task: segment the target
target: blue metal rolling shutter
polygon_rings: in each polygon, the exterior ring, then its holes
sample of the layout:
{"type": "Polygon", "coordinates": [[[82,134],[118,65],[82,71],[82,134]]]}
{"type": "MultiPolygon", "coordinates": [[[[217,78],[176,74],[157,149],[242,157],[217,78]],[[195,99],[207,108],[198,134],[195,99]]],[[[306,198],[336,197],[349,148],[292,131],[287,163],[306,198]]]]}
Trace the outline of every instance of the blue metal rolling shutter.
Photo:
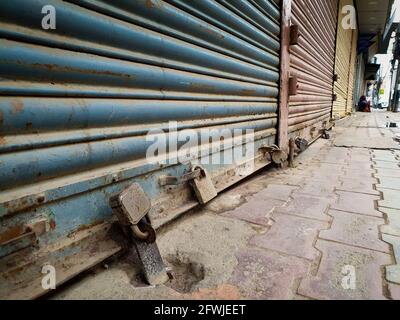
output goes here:
{"type": "MultiPolygon", "coordinates": [[[[0,1],[0,222],[0,238],[10,230],[44,217],[51,227],[39,237],[39,246],[22,249],[1,259],[0,274],[5,279],[10,279],[10,275],[22,274],[23,284],[0,280],[0,298],[12,291],[17,298],[41,295],[39,267],[43,261],[51,261],[63,270],[57,281],[61,282],[119,250],[119,246],[107,237],[112,220],[112,212],[108,205],[109,196],[134,182],[139,182],[154,202],[154,217],[158,225],[197,204],[188,185],[172,190],[164,190],[156,183],[160,174],[181,175],[189,168],[187,164],[168,166],[148,165],[145,161],[146,150],[151,143],[144,138],[149,129],[168,129],[168,121],[177,121],[179,130],[187,128],[199,130],[204,127],[254,129],[256,133],[256,147],[274,144],[276,140],[280,37],[280,14],[279,1],[263,0],[220,0],[216,1],[152,0],[73,0],[67,1],[45,0],[0,1]],[[47,4],[56,8],[56,30],[41,29],[42,9],[47,4]],[[99,250],[93,250],[93,242],[103,244],[99,250]],[[68,259],[81,262],[79,268],[73,262],[65,264],[68,259]],[[27,285],[31,288],[28,294],[22,288],[27,285]],[[5,267],[14,262],[14,268],[5,267]]],[[[232,167],[221,165],[207,165],[218,192],[243,178],[232,173],[232,167]]],[[[268,164],[268,160],[257,158],[256,170],[268,164]]]]}

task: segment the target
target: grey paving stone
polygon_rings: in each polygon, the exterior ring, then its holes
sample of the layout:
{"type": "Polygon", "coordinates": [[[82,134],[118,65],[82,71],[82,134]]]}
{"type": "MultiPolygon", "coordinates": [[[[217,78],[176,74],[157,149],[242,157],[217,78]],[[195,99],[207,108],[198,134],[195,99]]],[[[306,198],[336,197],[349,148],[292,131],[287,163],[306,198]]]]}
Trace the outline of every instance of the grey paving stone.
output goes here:
{"type": "Polygon", "coordinates": [[[284,214],[274,213],[273,218],[275,222],[267,233],[262,235],[257,235],[250,240],[250,244],[259,247],[274,250],[283,253],[312,260],[318,257],[318,251],[312,246],[315,240],[319,230],[328,228],[329,224],[324,222],[302,218],[284,214]]]}
{"type": "Polygon", "coordinates": [[[327,213],[333,217],[331,228],[320,232],[319,238],[338,242],[349,245],[357,246],[368,249],[375,250],[387,253],[390,253],[390,248],[388,244],[379,239],[379,226],[385,223],[384,219],[366,216],[358,214],[332,210],[327,213]]]}
{"type": "Polygon", "coordinates": [[[284,213],[318,220],[330,222],[331,218],[326,214],[326,212],[331,202],[329,199],[294,193],[292,196],[292,200],[287,203],[281,207],[277,207],[274,212],[284,213]]]}
{"type": "Polygon", "coordinates": [[[357,193],[352,192],[336,191],[336,193],[339,197],[338,202],[330,207],[335,210],[350,212],[379,217],[383,217],[383,214],[377,210],[376,211],[375,205],[375,201],[380,199],[380,197],[376,196],[357,193]]]}
{"type": "Polygon", "coordinates": [[[322,240],[318,240],[316,244],[316,248],[322,251],[322,259],[316,276],[309,275],[301,281],[298,293],[311,298],[328,300],[337,299],[347,300],[362,299],[386,299],[382,292],[382,281],[381,266],[390,263],[390,255],[383,253],[360,248],[353,247],[322,240]],[[347,280],[354,270],[355,274],[355,288],[351,286],[347,280]]]}
{"type": "Polygon", "coordinates": [[[391,169],[396,170],[400,170],[400,167],[398,162],[396,163],[397,162],[379,161],[374,161],[374,165],[373,166],[374,168],[391,169]]]}
{"type": "Polygon", "coordinates": [[[383,200],[378,201],[379,206],[383,207],[396,209],[400,209],[400,194],[398,190],[387,189],[383,188],[377,188],[377,190],[382,192],[383,196],[383,200]]]}
{"type": "Polygon", "coordinates": [[[378,189],[379,188],[383,188],[400,190],[400,178],[385,177],[381,177],[380,179],[379,177],[379,184],[377,184],[378,189]]]}
{"type": "Polygon", "coordinates": [[[229,282],[240,288],[242,298],[253,299],[292,299],[294,294],[291,290],[294,280],[304,276],[307,272],[309,268],[309,263],[301,259],[294,257],[290,257],[279,254],[275,252],[267,251],[255,248],[248,248],[236,254],[238,264],[229,282]]]}
{"type": "Polygon", "coordinates": [[[388,220],[388,224],[383,226],[381,226],[381,232],[383,233],[400,237],[400,210],[384,208],[380,207],[379,210],[386,214],[388,220]]]}
{"type": "Polygon", "coordinates": [[[400,284],[400,237],[392,236],[393,235],[382,234],[382,239],[389,244],[391,244],[393,249],[395,259],[396,263],[395,265],[387,266],[386,269],[386,279],[391,282],[398,284],[400,284]]]}

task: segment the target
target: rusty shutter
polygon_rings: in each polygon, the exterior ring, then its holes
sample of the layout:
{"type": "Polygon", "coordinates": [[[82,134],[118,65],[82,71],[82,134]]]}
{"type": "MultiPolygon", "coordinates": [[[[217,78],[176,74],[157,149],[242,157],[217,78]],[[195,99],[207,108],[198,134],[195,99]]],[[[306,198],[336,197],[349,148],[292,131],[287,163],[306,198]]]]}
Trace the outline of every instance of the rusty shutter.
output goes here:
{"type": "MultiPolygon", "coordinates": [[[[152,201],[152,216],[156,227],[200,203],[187,181],[172,187],[160,185],[160,178],[164,176],[181,177],[191,169],[190,163],[180,163],[175,165],[149,164],[145,161],[146,150],[151,143],[146,140],[146,133],[151,129],[169,130],[169,121],[177,121],[177,130],[192,129],[198,133],[202,128],[255,130],[254,167],[249,171],[238,170],[244,164],[205,164],[217,193],[271,162],[262,150],[276,143],[277,108],[280,56],[280,9],[278,0],[220,0],[216,1],[152,0],[16,0],[0,2],[0,134],[0,245],[0,297],[33,297],[42,294],[40,266],[47,261],[58,269],[56,280],[60,283],[118,251],[121,247],[108,236],[113,219],[108,199],[134,182],[140,184],[152,201]],[[56,11],[56,29],[42,30],[43,6],[52,5],[56,11]],[[32,224],[42,227],[32,237],[32,224]],[[24,279],[20,283],[11,279],[24,279]]],[[[202,147],[206,154],[222,154],[223,150],[208,145],[208,138],[202,147]]],[[[168,138],[176,133],[170,130],[168,138]]]]}
{"type": "Polygon", "coordinates": [[[291,24],[299,27],[299,36],[298,45],[290,45],[290,60],[291,64],[290,73],[291,78],[297,78],[298,84],[297,94],[290,96],[289,111],[289,130],[290,136],[299,136],[310,141],[316,139],[320,134],[321,130],[328,127],[331,115],[333,86],[335,43],[337,18],[337,1],[293,0],[291,24]]]}
{"type": "MultiPolygon", "coordinates": [[[[342,24],[340,22],[337,28],[337,45],[335,57],[335,73],[338,77],[338,81],[336,83],[335,81],[334,92],[337,98],[333,106],[333,118],[337,119],[345,117],[351,110],[352,100],[350,97],[352,96],[354,73],[356,49],[357,43],[357,37],[356,30],[343,28],[342,24]]],[[[354,5],[353,0],[341,0],[339,7],[339,21],[342,21],[345,15],[342,11],[342,8],[347,5],[354,5]]]]}

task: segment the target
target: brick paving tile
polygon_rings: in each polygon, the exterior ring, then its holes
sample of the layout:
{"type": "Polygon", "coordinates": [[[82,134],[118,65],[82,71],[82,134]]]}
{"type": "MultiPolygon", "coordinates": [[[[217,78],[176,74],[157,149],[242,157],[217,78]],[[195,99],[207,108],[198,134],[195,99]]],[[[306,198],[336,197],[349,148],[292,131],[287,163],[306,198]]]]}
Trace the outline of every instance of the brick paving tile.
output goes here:
{"type": "Polygon", "coordinates": [[[382,234],[382,239],[386,242],[392,245],[393,250],[395,259],[395,264],[386,267],[386,279],[391,282],[398,284],[400,284],[400,237],[392,236],[393,235],[382,234]]]}
{"type": "Polygon", "coordinates": [[[383,253],[339,244],[322,240],[318,240],[316,247],[322,251],[322,259],[316,276],[308,276],[301,281],[298,293],[302,295],[316,299],[341,299],[345,300],[362,299],[386,299],[382,292],[382,281],[381,266],[390,263],[390,255],[383,253]],[[352,286],[353,282],[349,281],[354,272],[355,276],[355,287],[352,286]]]}
{"type": "Polygon", "coordinates": [[[350,179],[369,179],[374,178],[374,174],[376,173],[376,170],[374,169],[361,170],[353,167],[351,168],[345,168],[344,171],[343,177],[350,179]]]}
{"type": "Polygon", "coordinates": [[[400,178],[384,177],[380,177],[379,180],[379,184],[377,184],[377,187],[382,188],[391,189],[400,190],[400,178]]]}
{"type": "Polygon", "coordinates": [[[294,280],[304,276],[307,272],[310,264],[300,258],[284,256],[280,254],[255,248],[248,248],[236,254],[238,264],[230,280],[231,283],[240,288],[243,297],[253,299],[289,299],[293,298],[292,288],[294,280]]]}
{"type": "Polygon", "coordinates": [[[381,232],[387,234],[396,236],[400,237],[400,210],[384,208],[381,208],[380,206],[379,210],[386,214],[388,220],[388,224],[383,226],[381,226],[381,232]]]}
{"type": "Polygon", "coordinates": [[[394,177],[400,178],[400,170],[390,169],[386,169],[378,168],[376,169],[377,173],[376,172],[375,177],[379,178],[382,177],[394,177]]]}
{"type": "Polygon", "coordinates": [[[330,207],[335,210],[337,210],[368,215],[379,217],[381,217],[384,215],[382,213],[375,209],[375,201],[380,199],[380,197],[376,196],[369,195],[351,192],[336,191],[336,193],[339,197],[338,202],[330,207]]]}
{"type": "Polygon", "coordinates": [[[380,195],[380,192],[375,189],[374,188],[374,184],[375,184],[379,181],[376,179],[371,178],[367,179],[355,179],[341,178],[342,183],[341,186],[337,187],[337,190],[344,191],[353,192],[364,193],[374,195],[380,195]]]}
{"type": "Polygon", "coordinates": [[[379,206],[383,207],[396,209],[400,209],[400,199],[399,192],[400,191],[396,190],[381,188],[377,188],[377,190],[382,192],[383,194],[383,200],[378,201],[379,206]]]}
{"type": "Polygon", "coordinates": [[[250,240],[250,244],[260,247],[273,250],[295,256],[313,260],[318,256],[318,251],[313,248],[313,244],[317,235],[319,230],[328,228],[329,224],[324,222],[302,218],[284,214],[274,213],[273,218],[275,222],[267,233],[262,235],[256,235],[250,240]]]}
{"type": "Polygon", "coordinates": [[[373,157],[372,159],[373,161],[390,162],[397,163],[400,161],[394,156],[396,155],[390,155],[392,156],[382,157],[373,157]]]}
{"type": "Polygon", "coordinates": [[[393,169],[395,170],[400,169],[399,164],[398,162],[379,161],[378,161],[374,161],[374,168],[389,169],[393,169]]]}
{"type": "Polygon", "coordinates": [[[330,229],[328,230],[321,231],[319,237],[323,239],[361,247],[368,249],[375,250],[383,252],[390,253],[390,248],[388,244],[379,239],[379,226],[385,223],[384,219],[380,218],[371,217],[339,211],[331,210],[327,213],[333,216],[333,221],[330,229]]]}
{"type": "Polygon", "coordinates": [[[336,201],[336,198],[333,192],[337,186],[341,185],[339,178],[327,180],[322,177],[321,179],[315,178],[309,178],[305,179],[303,187],[298,190],[293,194],[303,194],[320,197],[326,197],[332,199],[333,197],[336,201]]]}
{"type": "Polygon", "coordinates": [[[223,216],[228,217],[235,218],[252,223],[267,226],[269,225],[269,216],[273,209],[276,207],[284,205],[285,202],[283,201],[271,199],[260,199],[256,200],[252,199],[246,203],[239,207],[233,210],[223,213],[223,216]]]}
{"type": "Polygon", "coordinates": [[[394,156],[394,153],[392,151],[386,150],[372,150],[372,152],[371,152],[374,157],[381,157],[385,158],[387,157],[394,156]]]}
{"type": "Polygon", "coordinates": [[[259,200],[268,199],[266,198],[284,201],[287,201],[292,193],[294,191],[298,189],[299,188],[295,186],[283,185],[273,184],[269,184],[266,188],[262,190],[258,193],[252,196],[252,199],[259,200]]]}
{"type": "Polygon", "coordinates": [[[350,162],[344,169],[352,171],[355,170],[359,170],[364,171],[364,170],[369,172],[372,170],[373,170],[371,161],[369,160],[365,161],[350,161],[350,162]]]}
{"type": "Polygon", "coordinates": [[[307,218],[330,222],[331,218],[326,214],[326,212],[331,201],[328,199],[324,198],[298,194],[292,194],[292,200],[283,206],[275,209],[275,212],[290,214],[307,218]]]}

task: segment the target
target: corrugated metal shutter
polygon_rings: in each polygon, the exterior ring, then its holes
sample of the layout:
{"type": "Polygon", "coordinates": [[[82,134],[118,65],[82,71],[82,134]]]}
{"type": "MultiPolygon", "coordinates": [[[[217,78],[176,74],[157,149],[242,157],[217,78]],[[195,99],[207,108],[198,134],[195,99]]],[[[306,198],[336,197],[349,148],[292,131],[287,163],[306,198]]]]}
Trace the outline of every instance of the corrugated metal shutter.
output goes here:
{"type": "Polygon", "coordinates": [[[294,0],[292,4],[292,24],[299,26],[300,33],[299,44],[291,47],[291,68],[290,75],[298,78],[298,89],[297,94],[290,97],[289,112],[289,133],[310,140],[314,139],[318,136],[321,129],[328,127],[331,114],[333,87],[335,42],[337,18],[337,1],[320,1],[294,0]]]}
{"type": "Polygon", "coordinates": [[[359,100],[362,95],[365,95],[365,66],[363,54],[362,53],[358,55],[357,60],[356,77],[354,95],[353,99],[357,105],[359,100]]]}
{"type": "MultiPolygon", "coordinates": [[[[161,175],[181,176],[190,169],[189,163],[172,166],[148,165],[144,160],[148,145],[145,135],[150,129],[168,129],[168,121],[177,120],[179,130],[190,128],[198,131],[202,128],[254,129],[256,133],[255,148],[275,144],[276,136],[280,38],[280,9],[277,0],[162,1],[156,0],[70,0],[17,0],[0,2],[0,109],[1,113],[0,176],[0,234],[29,223],[33,219],[46,218],[52,227],[39,238],[39,249],[29,248],[3,258],[1,265],[0,297],[10,292],[15,297],[29,297],[41,294],[39,266],[46,260],[60,269],[56,279],[61,282],[115,252],[119,247],[106,236],[112,216],[108,203],[109,196],[134,182],[140,183],[153,202],[152,215],[158,225],[197,204],[188,183],[168,191],[157,184],[161,175]],[[41,29],[42,7],[52,4],[56,10],[56,30],[41,29]],[[6,279],[25,279],[21,284],[6,279]],[[14,263],[14,270],[6,268],[7,263],[14,263]],[[29,292],[18,291],[25,286],[29,286],[29,292]]],[[[235,165],[203,165],[211,174],[216,188],[219,192],[247,175],[235,171],[235,165]]],[[[268,164],[269,160],[261,154],[256,154],[256,170],[268,164]]]]}
{"type": "Polygon", "coordinates": [[[356,77],[357,57],[358,35],[358,30],[353,30],[352,46],[351,53],[350,67],[349,74],[348,93],[346,111],[347,114],[351,114],[355,108],[354,108],[357,103],[355,96],[354,98],[355,86],[356,77]]]}
{"type": "MultiPolygon", "coordinates": [[[[338,99],[334,102],[333,109],[333,118],[342,118],[346,116],[348,104],[349,88],[352,66],[355,62],[352,57],[353,51],[353,29],[346,29],[339,23],[337,33],[337,44],[335,62],[335,72],[338,76],[338,81],[335,83],[334,92],[338,99]]],[[[339,7],[339,21],[341,21],[346,16],[342,12],[342,8],[347,5],[354,5],[352,0],[341,0],[339,7]]]]}

